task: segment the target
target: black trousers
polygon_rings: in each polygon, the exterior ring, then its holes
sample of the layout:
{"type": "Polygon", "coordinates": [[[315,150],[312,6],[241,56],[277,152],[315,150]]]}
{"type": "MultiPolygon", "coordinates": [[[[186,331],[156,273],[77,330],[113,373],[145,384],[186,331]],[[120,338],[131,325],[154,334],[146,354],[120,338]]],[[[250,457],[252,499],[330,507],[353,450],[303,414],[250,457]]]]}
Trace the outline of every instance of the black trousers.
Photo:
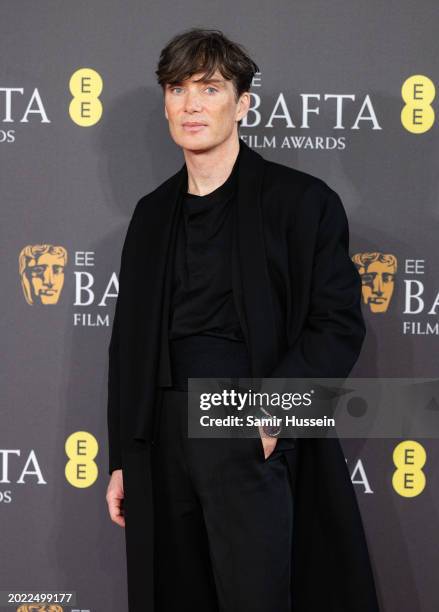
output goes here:
{"type": "Polygon", "coordinates": [[[291,572],[293,517],[293,490],[284,453],[295,453],[294,440],[279,438],[274,452],[265,460],[261,438],[200,439],[187,437],[187,394],[183,391],[165,389],[151,459],[154,514],[154,580],[155,612],[193,611],[198,609],[204,612],[291,612],[291,572]]]}

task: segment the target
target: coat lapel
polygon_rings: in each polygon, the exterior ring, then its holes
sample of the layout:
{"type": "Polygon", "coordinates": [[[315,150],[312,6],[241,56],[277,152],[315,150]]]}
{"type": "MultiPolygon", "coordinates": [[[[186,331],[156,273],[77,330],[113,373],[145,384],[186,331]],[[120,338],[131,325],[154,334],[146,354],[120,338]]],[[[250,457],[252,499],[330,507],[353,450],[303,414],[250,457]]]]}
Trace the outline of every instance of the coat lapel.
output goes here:
{"type": "Polygon", "coordinates": [[[237,268],[240,280],[233,289],[240,297],[247,325],[247,343],[250,353],[252,377],[266,377],[277,363],[280,348],[276,328],[264,238],[262,208],[262,187],[266,161],[240,139],[240,152],[236,216],[236,251],[234,264],[237,268]]]}
{"type": "MultiPolygon", "coordinates": [[[[279,357],[279,340],[277,336],[264,239],[262,213],[262,187],[265,165],[264,159],[240,139],[240,146],[232,257],[232,283],[236,306],[248,347],[250,356],[252,377],[265,377],[274,368],[279,357]]],[[[138,334],[144,341],[144,377],[142,381],[144,389],[142,407],[137,410],[135,437],[145,437],[152,407],[150,403],[157,399],[157,386],[161,395],[161,387],[172,386],[171,366],[169,354],[168,331],[170,317],[173,264],[178,224],[180,220],[181,204],[180,192],[187,184],[187,169],[185,165],[156,191],[154,199],[148,205],[149,214],[144,216],[144,239],[153,241],[155,257],[145,263],[142,274],[145,286],[158,289],[148,295],[150,317],[143,316],[144,334],[138,334]],[[146,385],[144,380],[155,380],[155,385],[146,385]],[[159,328],[160,334],[154,333],[159,328]]]]}
{"type": "Polygon", "coordinates": [[[130,263],[134,270],[133,283],[137,284],[142,278],[142,286],[147,289],[141,304],[142,312],[136,316],[132,315],[129,325],[135,328],[131,335],[132,341],[136,343],[137,350],[130,350],[136,357],[136,363],[132,365],[137,369],[134,381],[140,390],[137,396],[139,400],[134,407],[134,438],[149,439],[154,415],[153,407],[157,397],[157,376],[168,386],[171,382],[167,332],[167,324],[169,316],[169,302],[172,278],[171,267],[172,256],[175,247],[177,226],[180,218],[179,195],[187,177],[186,168],[184,164],[181,169],[157,189],[144,209],[137,234],[136,257],[130,258],[130,263]]]}

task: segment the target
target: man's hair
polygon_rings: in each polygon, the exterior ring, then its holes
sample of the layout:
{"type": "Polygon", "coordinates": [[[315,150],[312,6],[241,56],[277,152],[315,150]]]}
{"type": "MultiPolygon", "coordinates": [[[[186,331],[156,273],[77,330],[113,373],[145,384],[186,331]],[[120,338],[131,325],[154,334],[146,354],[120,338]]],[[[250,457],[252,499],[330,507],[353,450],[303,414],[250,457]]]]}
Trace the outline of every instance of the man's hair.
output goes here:
{"type": "MultiPolygon", "coordinates": [[[[255,62],[251,59],[243,46],[227,38],[220,30],[212,29],[191,28],[173,37],[162,50],[156,72],[158,82],[164,92],[165,86],[179,83],[196,73],[203,72],[203,79],[211,78],[217,68],[224,78],[233,81],[236,101],[242,93],[250,90],[253,77],[259,69],[255,62]]],[[[237,124],[240,126],[242,119],[237,124]]]]}

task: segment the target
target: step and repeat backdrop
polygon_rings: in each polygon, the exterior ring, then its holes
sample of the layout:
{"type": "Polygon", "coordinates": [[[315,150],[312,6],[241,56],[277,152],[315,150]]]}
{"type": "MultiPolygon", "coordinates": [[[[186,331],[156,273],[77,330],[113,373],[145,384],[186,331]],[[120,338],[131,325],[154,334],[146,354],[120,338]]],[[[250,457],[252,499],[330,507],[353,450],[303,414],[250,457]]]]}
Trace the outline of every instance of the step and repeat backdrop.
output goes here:
{"type": "MultiPolygon", "coordinates": [[[[247,0],[219,3],[98,0],[72,3],[18,1],[0,5],[0,146],[2,322],[0,453],[0,589],[3,606],[9,593],[75,592],[75,599],[30,606],[16,599],[8,609],[24,611],[119,611],[127,609],[124,531],[109,520],[105,498],[108,481],[106,418],[108,347],[118,286],[121,247],[135,203],[181,167],[184,157],[169,135],[161,91],[154,74],[161,48],[177,33],[191,27],[217,28],[245,46],[260,68],[252,86],[252,106],[240,129],[240,137],[264,157],[319,176],[341,195],[350,223],[350,253],[363,279],[363,310],[369,332],[352,377],[436,377],[439,363],[438,159],[439,149],[436,88],[439,84],[438,4],[433,1],[365,2],[280,0],[259,5],[247,0]]],[[[363,517],[383,612],[432,612],[439,609],[437,574],[439,563],[439,455],[437,439],[343,439],[342,444],[363,517]]]]}

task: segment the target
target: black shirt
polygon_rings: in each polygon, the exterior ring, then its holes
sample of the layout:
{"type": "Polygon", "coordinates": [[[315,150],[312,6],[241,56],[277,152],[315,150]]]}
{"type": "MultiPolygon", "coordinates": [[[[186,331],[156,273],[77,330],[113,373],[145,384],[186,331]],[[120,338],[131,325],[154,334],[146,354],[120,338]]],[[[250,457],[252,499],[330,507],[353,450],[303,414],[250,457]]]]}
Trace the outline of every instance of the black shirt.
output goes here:
{"type": "Polygon", "coordinates": [[[243,342],[243,336],[234,303],[232,290],[231,259],[234,198],[237,174],[237,160],[226,181],[215,190],[204,196],[186,193],[182,194],[182,214],[178,230],[172,291],[170,335],[171,340],[197,334],[215,336],[243,342]]]}
{"type": "Polygon", "coordinates": [[[248,353],[234,301],[232,286],[232,237],[239,154],[230,174],[223,184],[209,194],[202,196],[187,193],[187,185],[181,196],[182,213],[178,227],[173,274],[169,336],[173,384],[174,388],[187,389],[187,378],[250,376],[248,353]]]}

